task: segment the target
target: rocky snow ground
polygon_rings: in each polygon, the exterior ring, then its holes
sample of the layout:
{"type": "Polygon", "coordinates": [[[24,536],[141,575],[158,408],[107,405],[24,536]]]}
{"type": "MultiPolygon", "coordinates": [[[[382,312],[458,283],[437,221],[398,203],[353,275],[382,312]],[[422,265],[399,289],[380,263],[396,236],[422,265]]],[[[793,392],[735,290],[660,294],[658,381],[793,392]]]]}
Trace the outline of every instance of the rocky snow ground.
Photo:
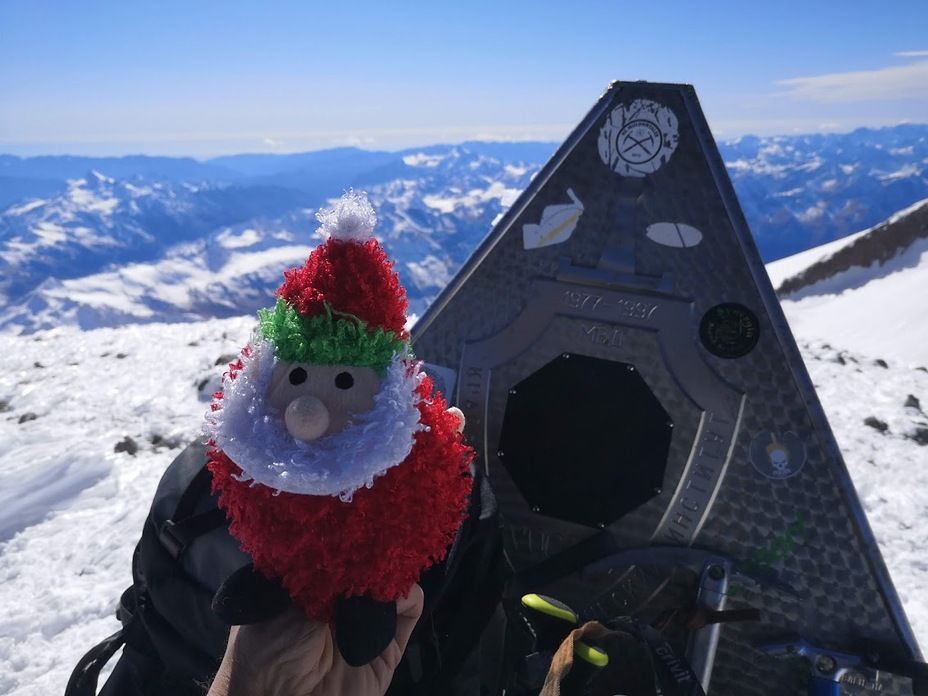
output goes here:
{"type": "MultiPolygon", "coordinates": [[[[0,695],[30,696],[62,693],[73,665],[87,649],[119,628],[113,613],[120,593],[130,582],[130,559],[159,477],[182,445],[195,437],[225,364],[246,341],[254,322],[248,317],[174,325],[137,325],[88,331],[66,328],[24,337],[0,334],[0,354],[5,356],[0,374],[0,695]]],[[[799,336],[802,351],[914,629],[922,645],[928,645],[928,600],[922,590],[928,583],[928,415],[928,374],[924,367],[876,352],[867,354],[799,336]]]]}

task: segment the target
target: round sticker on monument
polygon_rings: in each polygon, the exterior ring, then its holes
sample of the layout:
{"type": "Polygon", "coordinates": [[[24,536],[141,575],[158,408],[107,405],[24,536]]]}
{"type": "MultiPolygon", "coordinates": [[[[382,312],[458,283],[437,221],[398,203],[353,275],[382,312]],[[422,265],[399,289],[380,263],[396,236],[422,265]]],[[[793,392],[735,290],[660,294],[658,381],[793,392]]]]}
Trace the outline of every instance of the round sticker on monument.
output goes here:
{"type": "Polygon", "coordinates": [[[755,436],[751,443],[749,451],[751,461],[756,470],[766,477],[774,479],[785,479],[796,475],[802,468],[806,459],[805,445],[794,432],[787,432],[780,436],[773,431],[765,430],[755,436]]]}
{"type": "Polygon", "coordinates": [[[676,149],[679,139],[679,123],[674,113],[667,107],[648,99],[637,99],[628,104],[621,104],[612,111],[601,128],[598,143],[599,154],[603,162],[619,175],[630,177],[644,177],[655,172],[668,161],[676,149]]]}
{"type": "Polygon", "coordinates": [[[704,315],[700,323],[699,334],[702,344],[709,352],[718,357],[732,359],[743,357],[753,350],[759,339],[759,322],[757,316],[745,306],[735,303],[724,303],[711,308],[704,315]]]}

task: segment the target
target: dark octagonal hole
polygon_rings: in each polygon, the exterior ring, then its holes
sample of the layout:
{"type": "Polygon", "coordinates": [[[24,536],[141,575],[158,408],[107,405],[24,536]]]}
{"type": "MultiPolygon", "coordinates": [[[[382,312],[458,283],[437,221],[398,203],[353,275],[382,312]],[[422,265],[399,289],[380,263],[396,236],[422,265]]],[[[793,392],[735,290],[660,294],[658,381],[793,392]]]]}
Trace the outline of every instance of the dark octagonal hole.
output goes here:
{"type": "Polygon", "coordinates": [[[499,457],[529,505],[542,514],[590,526],[608,525],[658,494],[663,481],[673,426],[671,419],[633,365],[565,353],[510,389],[499,444],[499,457]]]}

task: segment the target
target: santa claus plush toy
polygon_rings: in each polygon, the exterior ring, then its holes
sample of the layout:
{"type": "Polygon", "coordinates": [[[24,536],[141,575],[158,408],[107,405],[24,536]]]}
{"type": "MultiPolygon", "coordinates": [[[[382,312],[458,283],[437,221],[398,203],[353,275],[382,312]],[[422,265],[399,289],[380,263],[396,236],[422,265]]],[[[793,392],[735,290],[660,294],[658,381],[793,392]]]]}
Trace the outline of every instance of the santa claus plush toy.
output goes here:
{"type": "Polygon", "coordinates": [[[287,271],[274,308],[260,311],[260,327],[224,378],[222,391],[216,395],[205,426],[211,444],[209,465],[221,506],[231,521],[230,532],[253,559],[253,569],[228,580],[213,607],[236,624],[261,619],[265,609],[254,611],[255,597],[276,584],[310,617],[333,624],[338,645],[350,663],[362,664],[372,659],[393,635],[395,600],[409,590],[424,569],[443,559],[462,521],[472,483],[469,467],[473,453],[462,441],[463,415],[456,409],[449,409],[413,356],[405,328],[407,297],[383,249],[372,236],[376,215],[364,195],[349,192],[332,209],[318,214],[324,239],[301,268],[287,271]],[[370,640],[344,634],[357,623],[365,631],[383,634],[370,640]]]}

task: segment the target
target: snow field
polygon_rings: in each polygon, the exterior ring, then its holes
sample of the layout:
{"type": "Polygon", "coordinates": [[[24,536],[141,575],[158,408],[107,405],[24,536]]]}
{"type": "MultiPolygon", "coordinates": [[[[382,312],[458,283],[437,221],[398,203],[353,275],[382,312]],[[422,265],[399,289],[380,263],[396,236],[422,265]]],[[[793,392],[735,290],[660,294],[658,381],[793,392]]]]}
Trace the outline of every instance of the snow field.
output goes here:
{"type": "MultiPolygon", "coordinates": [[[[188,324],[127,326],[82,332],[70,327],[26,337],[0,334],[5,369],[0,374],[0,696],[35,696],[62,693],[73,666],[86,650],[119,628],[114,613],[120,594],[131,582],[131,556],[158,481],[180,446],[195,438],[224,366],[216,360],[237,354],[255,325],[251,317],[188,324]],[[139,445],[135,456],[113,449],[128,436],[139,445]]],[[[928,646],[928,601],[921,590],[928,582],[928,447],[916,442],[919,427],[928,428],[928,374],[904,360],[865,355],[799,336],[801,350],[917,637],[928,646]],[[870,416],[887,426],[883,431],[863,422],[870,416]]]]}

